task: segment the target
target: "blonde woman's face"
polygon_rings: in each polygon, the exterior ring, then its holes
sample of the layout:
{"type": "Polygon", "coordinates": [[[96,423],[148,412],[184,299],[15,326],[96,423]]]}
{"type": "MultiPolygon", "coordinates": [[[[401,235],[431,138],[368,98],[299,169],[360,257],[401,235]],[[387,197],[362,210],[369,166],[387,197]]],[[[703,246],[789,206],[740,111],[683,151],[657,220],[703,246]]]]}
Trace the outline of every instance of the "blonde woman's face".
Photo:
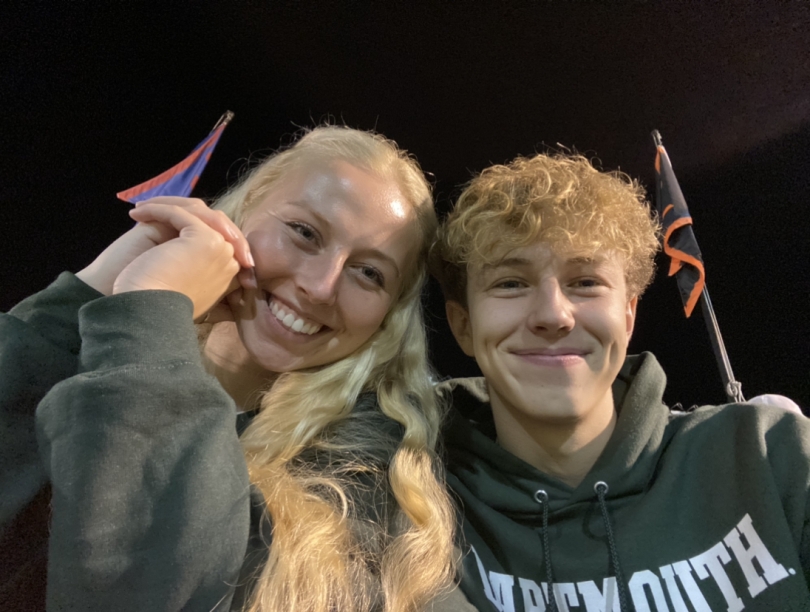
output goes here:
{"type": "Polygon", "coordinates": [[[420,240],[415,214],[395,183],[341,161],[312,163],[282,179],[249,214],[242,227],[256,262],[257,289],[245,290],[241,302],[233,310],[241,340],[254,361],[268,371],[285,372],[332,363],[354,352],[375,332],[396,300],[417,253],[420,240]]]}

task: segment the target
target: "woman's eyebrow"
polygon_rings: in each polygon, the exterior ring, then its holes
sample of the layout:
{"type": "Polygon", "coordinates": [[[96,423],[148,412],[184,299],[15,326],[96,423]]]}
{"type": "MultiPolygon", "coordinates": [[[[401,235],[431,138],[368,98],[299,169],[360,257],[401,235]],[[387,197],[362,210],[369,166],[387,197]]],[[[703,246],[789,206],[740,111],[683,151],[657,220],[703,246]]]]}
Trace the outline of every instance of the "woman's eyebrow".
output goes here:
{"type": "Polygon", "coordinates": [[[368,256],[374,258],[380,259],[391,265],[394,270],[397,277],[401,277],[401,273],[395,259],[389,255],[377,249],[370,248],[368,249],[363,249],[358,253],[362,256],[368,256]]]}
{"type": "Polygon", "coordinates": [[[317,219],[319,223],[324,224],[331,227],[331,223],[322,215],[317,211],[312,208],[306,200],[291,200],[287,202],[288,204],[302,208],[306,208],[307,212],[317,219]]]}

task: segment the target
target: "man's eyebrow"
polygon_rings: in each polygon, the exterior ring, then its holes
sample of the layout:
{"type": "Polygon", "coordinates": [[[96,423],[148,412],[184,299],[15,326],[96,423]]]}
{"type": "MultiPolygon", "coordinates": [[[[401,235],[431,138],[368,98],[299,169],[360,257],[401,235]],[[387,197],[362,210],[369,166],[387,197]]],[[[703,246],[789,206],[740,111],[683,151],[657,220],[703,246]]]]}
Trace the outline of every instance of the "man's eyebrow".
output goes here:
{"type": "MultiPolygon", "coordinates": [[[[481,265],[481,271],[489,271],[504,267],[509,267],[518,268],[531,266],[534,262],[528,258],[514,256],[516,257],[508,257],[489,263],[485,263],[481,265]]],[[[605,257],[593,256],[575,256],[565,260],[566,265],[591,265],[601,263],[605,261],[605,257]]]]}
{"type": "Polygon", "coordinates": [[[574,265],[588,265],[601,262],[605,258],[599,258],[592,256],[576,256],[566,260],[566,263],[574,265]]]}
{"type": "Polygon", "coordinates": [[[530,259],[521,257],[510,257],[501,259],[491,263],[486,263],[482,264],[481,269],[483,271],[488,271],[503,267],[525,267],[531,265],[532,261],[530,259]]]}

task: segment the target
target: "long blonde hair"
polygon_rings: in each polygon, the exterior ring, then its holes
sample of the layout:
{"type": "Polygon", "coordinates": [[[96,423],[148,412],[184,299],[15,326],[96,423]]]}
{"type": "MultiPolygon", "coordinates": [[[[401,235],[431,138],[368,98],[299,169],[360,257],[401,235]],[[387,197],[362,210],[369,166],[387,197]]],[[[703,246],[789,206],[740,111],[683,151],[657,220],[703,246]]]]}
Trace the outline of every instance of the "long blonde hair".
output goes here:
{"type": "Polygon", "coordinates": [[[260,411],[241,438],[252,483],[263,493],[273,528],[268,560],[257,578],[248,608],[250,612],[301,610],[316,612],[384,610],[388,612],[417,611],[454,579],[453,536],[454,516],[435,451],[442,414],[431,386],[421,305],[421,290],[425,280],[425,254],[437,226],[429,188],[416,162],[380,135],[328,125],[311,130],[293,146],[266,160],[215,204],[240,224],[253,205],[287,172],[313,160],[341,160],[395,181],[416,212],[422,239],[420,255],[405,278],[401,293],[376,333],[351,356],[314,370],[282,373],[262,398],[260,411]]]}

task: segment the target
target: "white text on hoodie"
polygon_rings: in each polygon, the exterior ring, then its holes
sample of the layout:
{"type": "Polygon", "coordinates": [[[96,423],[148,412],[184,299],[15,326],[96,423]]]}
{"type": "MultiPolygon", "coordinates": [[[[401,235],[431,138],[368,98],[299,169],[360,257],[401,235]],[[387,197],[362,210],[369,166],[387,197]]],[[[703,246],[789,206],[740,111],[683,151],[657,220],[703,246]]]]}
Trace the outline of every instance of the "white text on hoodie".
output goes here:
{"type": "MultiPolygon", "coordinates": [[[[634,572],[628,582],[628,591],[637,612],[669,612],[665,590],[675,612],[688,611],[687,600],[696,612],[711,612],[711,608],[697,582],[711,577],[725,600],[729,612],[738,612],[745,609],[744,599],[750,601],[770,586],[797,572],[792,568],[786,569],[773,558],[754,528],[750,515],[746,514],[724,538],[704,552],[686,560],[676,561],[658,568],[657,572],[648,569],[634,572]],[[732,554],[747,582],[747,588],[738,593],[724,568],[732,560],[732,554]]],[[[500,612],[515,612],[515,594],[521,597],[525,612],[545,612],[548,601],[548,583],[528,579],[486,570],[477,552],[472,548],[482,580],[486,596],[500,612]]],[[[573,608],[584,608],[585,612],[619,612],[619,602],[615,576],[601,579],[601,588],[593,581],[553,583],[553,592],[560,612],[568,612],[573,608]]]]}

